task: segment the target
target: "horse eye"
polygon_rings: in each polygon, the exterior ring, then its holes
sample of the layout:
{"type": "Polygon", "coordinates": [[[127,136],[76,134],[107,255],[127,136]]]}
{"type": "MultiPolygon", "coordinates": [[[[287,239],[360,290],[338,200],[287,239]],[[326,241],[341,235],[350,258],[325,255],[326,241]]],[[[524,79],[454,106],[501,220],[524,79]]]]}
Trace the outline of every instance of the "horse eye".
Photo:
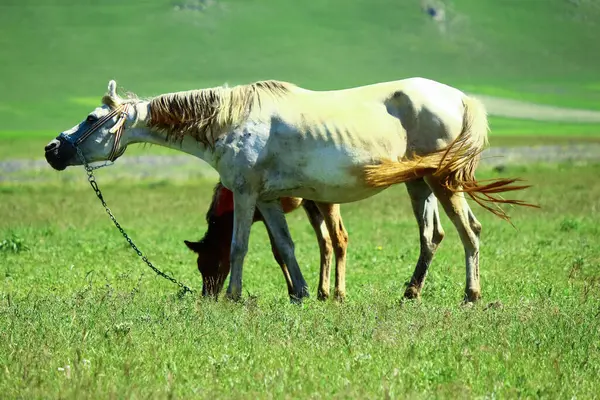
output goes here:
{"type": "Polygon", "coordinates": [[[89,116],[88,116],[86,120],[88,121],[86,122],[94,122],[98,119],[97,118],[91,115],[89,116]]]}

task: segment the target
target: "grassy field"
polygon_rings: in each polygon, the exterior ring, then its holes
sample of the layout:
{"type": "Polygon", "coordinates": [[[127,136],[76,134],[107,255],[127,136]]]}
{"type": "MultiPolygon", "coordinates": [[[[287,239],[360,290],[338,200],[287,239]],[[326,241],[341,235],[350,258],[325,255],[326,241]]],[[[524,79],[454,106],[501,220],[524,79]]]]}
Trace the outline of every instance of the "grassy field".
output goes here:
{"type": "MultiPolygon", "coordinates": [[[[206,301],[194,295],[179,297],[175,286],[153,275],[126,244],[107,217],[85,181],[62,183],[59,177],[41,184],[0,184],[0,276],[0,392],[8,398],[22,397],[105,398],[111,397],[284,398],[481,397],[513,397],[592,398],[600,391],[600,250],[597,245],[600,165],[509,167],[502,176],[521,176],[536,185],[521,196],[542,206],[541,210],[513,209],[515,229],[478,208],[474,209],[483,225],[481,257],[483,301],[472,308],[461,306],[464,277],[463,253],[456,233],[445,216],[442,221],[447,234],[428,276],[421,303],[399,301],[418,255],[417,231],[404,187],[395,187],[374,198],[341,207],[350,236],[347,303],[317,302],[315,292],[318,269],[318,247],[303,212],[288,215],[300,263],[313,295],[300,307],[288,303],[284,281],[271,255],[264,227],[254,225],[244,276],[245,294],[242,304],[206,301]]],[[[197,288],[201,287],[194,257],[182,243],[183,239],[199,239],[206,227],[203,217],[211,195],[212,182],[193,180],[174,183],[163,181],[111,181],[103,170],[99,179],[111,208],[139,245],[159,267],[197,288]]],[[[498,176],[492,171],[482,171],[481,178],[498,176]]]]}
{"type": "MultiPolygon", "coordinates": [[[[33,169],[21,172],[27,183],[0,179],[0,388],[2,398],[503,398],[508,397],[595,398],[600,391],[600,329],[599,164],[505,166],[502,176],[522,176],[535,186],[521,196],[542,206],[541,210],[513,209],[515,228],[474,207],[483,225],[481,256],[483,302],[472,307],[461,306],[465,275],[462,245],[445,215],[442,220],[447,236],[436,256],[420,302],[400,301],[418,256],[418,233],[405,188],[397,186],[371,199],[341,207],[350,238],[346,303],[317,302],[318,246],[303,212],[287,215],[300,263],[313,295],[301,307],[289,304],[284,281],[272,256],[264,226],[254,225],[244,275],[244,300],[240,303],[206,301],[196,295],[180,296],[173,284],[155,276],[137,257],[110,222],[84,178],[73,180],[75,174],[33,169]]],[[[598,110],[600,105],[598,34],[600,7],[597,1],[441,0],[447,18],[437,23],[424,12],[419,1],[375,0],[298,2],[293,0],[148,0],[85,2],[70,0],[4,0],[0,6],[0,159],[41,159],[43,146],[61,131],[74,125],[98,104],[110,78],[141,96],[224,84],[233,85],[263,79],[284,79],[312,89],[334,89],[414,76],[430,77],[472,93],[563,107],[598,110]]],[[[198,289],[201,284],[193,255],[182,241],[199,239],[206,228],[204,217],[214,182],[193,174],[151,179],[111,178],[114,169],[97,172],[108,203],[134,240],[158,267],[198,289]]],[[[511,119],[490,116],[491,146],[600,143],[600,125],[511,119]]],[[[132,146],[127,155],[178,153],[159,147],[132,146]]],[[[499,173],[484,169],[478,177],[493,178],[499,173]]]]}
{"type": "MultiPolygon", "coordinates": [[[[109,79],[117,79],[121,87],[143,96],[224,84],[240,84],[262,79],[282,79],[313,89],[334,89],[414,76],[422,76],[442,81],[469,92],[556,106],[596,110],[600,109],[600,82],[596,73],[600,67],[600,53],[589,50],[597,46],[597,30],[600,25],[600,6],[593,0],[568,1],[470,0],[439,1],[446,15],[444,22],[436,22],[427,15],[418,1],[369,0],[313,2],[302,4],[292,0],[261,0],[250,2],[243,0],[133,0],[126,3],[110,0],[94,4],[72,0],[8,0],[0,3],[0,92],[5,94],[0,100],[0,158],[40,158],[40,150],[51,137],[73,125],[97,105],[109,79]]],[[[600,124],[553,123],[492,117],[492,145],[600,141],[600,124]]],[[[165,150],[154,148],[151,153],[164,154],[165,150]]]]}
{"type": "Polygon", "coordinates": [[[94,105],[105,90],[109,79],[117,79],[122,86],[143,96],[217,85],[245,83],[261,79],[287,80],[314,89],[333,89],[416,76],[432,78],[470,91],[567,107],[598,109],[600,102],[600,52],[595,51],[600,20],[600,7],[595,0],[566,1],[476,0],[437,1],[443,4],[446,17],[444,23],[437,23],[424,12],[419,1],[373,0],[335,0],[299,3],[294,0],[177,0],[106,0],[94,3],[71,0],[7,0],[0,4],[0,82],[0,131],[62,130],[72,125],[94,105]]]}

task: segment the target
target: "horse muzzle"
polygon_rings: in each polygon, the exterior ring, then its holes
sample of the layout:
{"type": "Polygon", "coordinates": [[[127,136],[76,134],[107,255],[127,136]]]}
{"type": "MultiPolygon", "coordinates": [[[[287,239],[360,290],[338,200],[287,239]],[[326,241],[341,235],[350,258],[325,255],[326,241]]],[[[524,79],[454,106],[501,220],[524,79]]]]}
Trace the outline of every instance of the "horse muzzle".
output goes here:
{"type": "Polygon", "coordinates": [[[49,142],[45,147],[45,158],[49,165],[56,170],[61,171],[65,169],[76,155],[76,149],[74,145],[66,140],[61,136],[49,142]]]}

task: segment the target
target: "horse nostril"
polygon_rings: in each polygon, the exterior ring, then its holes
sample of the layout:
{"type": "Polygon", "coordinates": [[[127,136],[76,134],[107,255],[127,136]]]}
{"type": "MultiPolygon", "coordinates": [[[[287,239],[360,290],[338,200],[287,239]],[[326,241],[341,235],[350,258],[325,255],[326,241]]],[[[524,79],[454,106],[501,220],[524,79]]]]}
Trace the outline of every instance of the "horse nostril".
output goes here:
{"type": "Polygon", "coordinates": [[[60,145],[60,142],[56,139],[53,140],[45,146],[45,150],[46,152],[54,150],[60,145]]]}

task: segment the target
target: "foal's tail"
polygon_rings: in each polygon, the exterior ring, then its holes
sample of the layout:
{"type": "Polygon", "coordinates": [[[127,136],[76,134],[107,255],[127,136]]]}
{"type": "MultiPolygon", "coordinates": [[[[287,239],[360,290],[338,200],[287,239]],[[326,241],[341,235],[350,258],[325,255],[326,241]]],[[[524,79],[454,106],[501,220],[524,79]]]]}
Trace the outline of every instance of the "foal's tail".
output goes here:
{"type": "Polygon", "coordinates": [[[463,127],[461,133],[447,148],[431,154],[422,156],[416,156],[399,161],[386,160],[377,165],[371,165],[364,168],[364,177],[367,184],[373,187],[385,187],[430,175],[437,177],[445,188],[454,193],[461,192],[468,194],[476,203],[497,216],[508,221],[509,217],[498,204],[512,204],[531,207],[539,207],[520,200],[504,199],[497,193],[526,189],[531,185],[513,185],[521,179],[499,179],[489,180],[484,183],[477,181],[475,177],[475,171],[480,160],[480,155],[487,143],[488,124],[486,111],[482,103],[473,97],[464,96],[463,101],[464,108],[463,127]]]}

